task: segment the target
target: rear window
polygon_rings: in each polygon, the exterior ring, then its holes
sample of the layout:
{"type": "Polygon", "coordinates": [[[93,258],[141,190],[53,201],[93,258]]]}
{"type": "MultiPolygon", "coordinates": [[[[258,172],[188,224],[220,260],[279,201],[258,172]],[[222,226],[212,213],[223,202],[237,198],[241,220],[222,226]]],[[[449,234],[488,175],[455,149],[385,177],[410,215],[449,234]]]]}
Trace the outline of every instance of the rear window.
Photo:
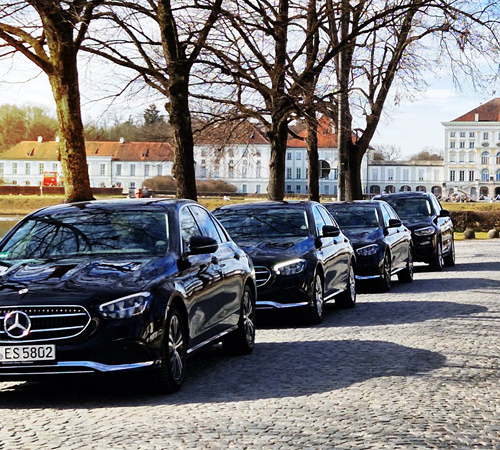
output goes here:
{"type": "Polygon", "coordinates": [[[426,198],[393,198],[390,197],[383,199],[392,206],[402,220],[413,218],[426,217],[430,217],[432,214],[432,207],[430,201],[426,198]]]}

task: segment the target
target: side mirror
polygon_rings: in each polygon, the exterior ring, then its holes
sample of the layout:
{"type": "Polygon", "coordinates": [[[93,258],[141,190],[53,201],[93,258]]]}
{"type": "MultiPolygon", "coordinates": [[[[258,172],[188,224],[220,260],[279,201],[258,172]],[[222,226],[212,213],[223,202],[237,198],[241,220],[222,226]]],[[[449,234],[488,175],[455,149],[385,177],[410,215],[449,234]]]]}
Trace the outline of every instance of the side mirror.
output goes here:
{"type": "Polygon", "coordinates": [[[442,209],[439,214],[439,217],[450,217],[450,212],[448,210],[444,209],[442,209]]]}
{"type": "Polygon", "coordinates": [[[394,228],[402,226],[402,221],[398,219],[389,219],[388,228],[394,228]]]}
{"type": "Polygon", "coordinates": [[[331,225],[324,225],[322,229],[322,236],[320,237],[336,237],[340,235],[340,229],[335,226],[331,225]]]}
{"type": "Polygon", "coordinates": [[[190,254],[208,254],[217,251],[218,245],[217,241],[214,238],[206,236],[192,236],[189,242],[190,250],[190,254]]]}

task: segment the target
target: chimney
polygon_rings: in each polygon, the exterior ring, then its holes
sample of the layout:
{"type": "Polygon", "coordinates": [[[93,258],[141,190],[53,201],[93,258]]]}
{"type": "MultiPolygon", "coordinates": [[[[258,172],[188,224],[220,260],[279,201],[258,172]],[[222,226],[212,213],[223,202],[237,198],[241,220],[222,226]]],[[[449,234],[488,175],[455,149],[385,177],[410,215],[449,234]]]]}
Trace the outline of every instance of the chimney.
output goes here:
{"type": "Polygon", "coordinates": [[[474,119],[477,123],[479,120],[479,113],[475,113],[475,119],[474,119]]]}
{"type": "Polygon", "coordinates": [[[42,143],[43,141],[43,137],[42,136],[38,136],[38,143],[42,143]]]}
{"type": "Polygon", "coordinates": [[[58,136],[55,137],[55,142],[58,143],[60,142],[60,137],[58,136]]]}
{"type": "Polygon", "coordinates": [[[125,140],[124,137],[120,137],[120,141],[119,139],[120,144],[124,144],[125,140]]]}

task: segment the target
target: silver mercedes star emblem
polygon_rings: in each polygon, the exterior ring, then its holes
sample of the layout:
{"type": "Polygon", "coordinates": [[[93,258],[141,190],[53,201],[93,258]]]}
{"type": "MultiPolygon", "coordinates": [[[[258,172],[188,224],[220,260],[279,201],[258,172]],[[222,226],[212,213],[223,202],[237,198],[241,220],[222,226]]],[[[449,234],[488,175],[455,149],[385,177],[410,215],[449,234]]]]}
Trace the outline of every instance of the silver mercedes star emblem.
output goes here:
{"type": "Polygon", "coordinates": [[[19,339],[24,337],[28,335],[30,331],[31,327],[31,321],[28,315],[21,311],[11,311],[5,315],[4,320],[4,329],[8,336],[15,339],[19,339]]]}
{"type": "Polygon", "coordinates": [[[28,292],[28,289],[26,288],[21,289],[18,293],[20,295],[22,295],[28,292]]]}

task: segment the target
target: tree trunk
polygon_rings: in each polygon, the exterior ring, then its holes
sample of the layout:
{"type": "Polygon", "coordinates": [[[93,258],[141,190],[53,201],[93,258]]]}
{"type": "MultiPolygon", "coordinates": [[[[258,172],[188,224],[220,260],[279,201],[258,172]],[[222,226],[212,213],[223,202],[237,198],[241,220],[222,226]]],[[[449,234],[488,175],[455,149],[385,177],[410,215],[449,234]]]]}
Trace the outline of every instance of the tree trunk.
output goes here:
{"type": "Polygon", "coordinates": [[[269,200],[280,201],[284,200],[285,184],[285,170],[286,148],[288,133],[288,127],[286,121],[282,118],[276,118],[274,117],[270,128],[268,132],[268,136],[270,143],[271,150],[270,163],[270,172],[268,188],[268,196],[269,200]]]}
{"type": "Polygon", "coordinates": [[[307,121],[307,136],[306,141],[308,157],[309,174],[308,175],[308,188],[309,200],[314,201],[320,201],[319,186],[319,165],[318,146],[317,135],[318,123],[316,115],[314,111],[309,111],[306,113],[307,121]]]}
{"type": "Polygon", "coordinates": [[[60,53],[54,61],[53,71],[48,75],[56,105],[60,136],[59,153],[64,178],[65,202],[73,202],[90,200],[94,199],[90,185],[85,148],[85,144],[81,114],[76,52],[72,45],[61,43],[59,47],[60,53]]]}
{"type": "Polygon", "coordinates": [[[347,147],[348,157],[348,172],[346,175],[346,186],[345,184],[346,192],[349,194],[350,200],[359,200],[363,199],[363,193],[361,179],[361,162],[366,150],[351,141],[347,147]]]}
{"type": "Polygon", "coordinates": [[[194,143],[192,131],[191,116],[189,106],[189,78],[190,64],[187,68],[181,63],[177,64],[171,62],[168,69],[169,75],[169,97],[170,103],[166,105],[173,131],[174,139],[174,158],[173,175],[177,182],[176,195],[179,198],[183,198],[197,200],[194,154],[194,143]]]}

